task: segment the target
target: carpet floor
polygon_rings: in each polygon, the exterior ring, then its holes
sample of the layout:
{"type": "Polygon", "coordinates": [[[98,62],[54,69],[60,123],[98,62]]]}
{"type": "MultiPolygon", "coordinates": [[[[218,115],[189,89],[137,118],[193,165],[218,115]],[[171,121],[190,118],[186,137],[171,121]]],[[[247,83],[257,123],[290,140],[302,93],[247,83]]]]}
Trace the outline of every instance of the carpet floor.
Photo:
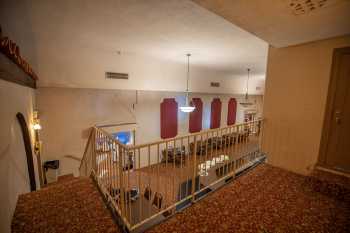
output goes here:
{"type": "Polygon", "coordinates": [[[316,179],[311,179],[265,164],[258,167],[188,208],[172,217],[168,220],[147,231],[147,233],[214,232],[221,232],[226,233],[230,232],[241,233],[255,232],[262,233],[278,233],[311,232],[323,233],[350,232],[350,205],[349,192],[343,191],[334,196],[328,192],[320,192],[328,188],[319,188],[324,184],[315,182],[316,179]]]}
{"type": "MultiPolygon", "coordinates": [[[[266,164],[262,164],[238,178],[234,181],[160,224],[148,230],[147,233],[178,233],[209,232],[227,233],[231,232],[242,233],[291,233],[300,232],[335,233],[350,232],[350,189],[348,180],[340,180],[339,184],[334,176],[330,179],[326,176],[321,179],[317,179],[321,175],[307,177],[295,174],[266,164]]],[[[12,223],[12,232],[19,233],[49,232],[53,233],[98,232],[117,233],[122,232],[114,222],[100,195],[91,179],[87,178],[76,178],[72,180],[50,186],[39,191],[21,195],[18,200],[12,223]]]]}
{"type": "Polygon", "coordinates": [[[17,204],[12,222],[12,233],[60,233],[95,233],[99,232],[108,233],[117,233],[121,232],[118,227],[114,222],[108,209],[106,209],[100,194],[92,180],[89,178],[75,178],[69,181],[63,181],[49,186],[38,191],[20,195],[17,204]]]}

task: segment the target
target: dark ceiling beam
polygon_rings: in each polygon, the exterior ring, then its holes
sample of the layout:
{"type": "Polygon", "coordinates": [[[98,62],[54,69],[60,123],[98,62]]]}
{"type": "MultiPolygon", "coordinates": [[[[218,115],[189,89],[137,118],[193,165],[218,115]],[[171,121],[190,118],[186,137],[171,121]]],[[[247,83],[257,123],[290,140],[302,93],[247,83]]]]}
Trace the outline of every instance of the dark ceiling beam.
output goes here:
{"type": "Polygon", "coordinates": [[[14,83],[36,89],[36,80],[35,80],[18,67],[19,66],[12,61],[6,56],[4,54],[0,53],[0,79],[14,83]]]}

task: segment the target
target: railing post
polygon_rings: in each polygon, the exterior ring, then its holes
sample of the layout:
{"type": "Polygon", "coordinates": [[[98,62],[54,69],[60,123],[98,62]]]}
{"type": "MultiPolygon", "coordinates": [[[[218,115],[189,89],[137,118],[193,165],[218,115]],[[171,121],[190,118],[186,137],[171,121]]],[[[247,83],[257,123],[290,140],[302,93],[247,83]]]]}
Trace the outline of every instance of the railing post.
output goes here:
{"type": "Polygon", "coordinates": [[[121,216],[123,220],[125,216],[125,190],[124,183],[123,170],[123,166],[124,148],[120,145],[118,145],[119,155],[119,160],[117,160],[118,162],[119,171],[120,189],[120,198],[121,212],[121,216]]]}
{"type": "Polygon", "coordinates": [[[194,138],[194,142],[193,159],[193,169],[192,186],[191,194],[192,196],[192,202],[196,201],[195,200],[195,190],[197,171],[196,159],[197,151],[197,137],[195,134],[194,138]]]}
{"type": "Polygon", "coordinates": [[[91,129],[93,130],[92,135],[92,151],[91,149],[92,157],[91,155],[92,163],[92,168],[94,171],[95,173],[97,170],[97,163],[96,159],[97,161],[96,146],[96,141],[97,143],[96,137],[97,133],[96,132],[96,128],[91,129]]]}
{"type": "Polygon", "coordinates": [[[259,120],[258,125],[258,133],[259,149],[259,154],[261,154],[263,149],[262,147],[263,147],[264,134],[264,130],[265,122],[264,122],[261,120],[259,120]]]}

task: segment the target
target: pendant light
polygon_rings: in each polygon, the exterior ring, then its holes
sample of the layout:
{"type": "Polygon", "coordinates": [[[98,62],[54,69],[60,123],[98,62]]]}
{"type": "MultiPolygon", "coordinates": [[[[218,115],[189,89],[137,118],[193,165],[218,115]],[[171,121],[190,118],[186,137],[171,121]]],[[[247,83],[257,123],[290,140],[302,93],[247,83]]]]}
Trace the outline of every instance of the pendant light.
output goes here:
{"type": "Polygon", "coordinates": [[[190,106],[189,103],[189,87],[188,89],[189,83],[189,59],[191,55],[192,54],[187,54],[187,80],[186,97],[186,101],[185,106],[181,106],[180,109],[182,112],[189,113],[194,111],[195,109],[195,107],[194,106],[190,106]]]}
{"type": "Polygon", "coordinates": [[[249,97],[248,90],[249,84],[250,72],[250,68],[248,68],[247,71],[247,77],[246,90],[245,97],[244,101],[240,103],[243,107],[247,107],[249,106],[254,104],[251,102],[249,102],[249,97]]]}
{"type": "Polygon", "coordinates": [[[247,72],[247,78],[246,89],[245,100],[248,101],[248,96],[249,84],[250,70],[248,67],[247,72]]]}

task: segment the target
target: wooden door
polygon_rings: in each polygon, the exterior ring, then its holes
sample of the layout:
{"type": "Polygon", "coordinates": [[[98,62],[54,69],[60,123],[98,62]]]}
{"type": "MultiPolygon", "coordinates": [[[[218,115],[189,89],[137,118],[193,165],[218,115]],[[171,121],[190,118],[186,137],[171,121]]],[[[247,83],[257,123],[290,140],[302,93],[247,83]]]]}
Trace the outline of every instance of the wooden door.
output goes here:
{"type": "Polygon", "coordinates": [[[333,61],[331,82],[329,92],[326,122],[326,127],[324,130],[324,141],[321,143],[325,143],[324,152],[325,152],[324,159],[324,163],[327,167],[344,172],[350,173],[350,47],[346,48],[336,49],[334,53],[333,61]]]}

